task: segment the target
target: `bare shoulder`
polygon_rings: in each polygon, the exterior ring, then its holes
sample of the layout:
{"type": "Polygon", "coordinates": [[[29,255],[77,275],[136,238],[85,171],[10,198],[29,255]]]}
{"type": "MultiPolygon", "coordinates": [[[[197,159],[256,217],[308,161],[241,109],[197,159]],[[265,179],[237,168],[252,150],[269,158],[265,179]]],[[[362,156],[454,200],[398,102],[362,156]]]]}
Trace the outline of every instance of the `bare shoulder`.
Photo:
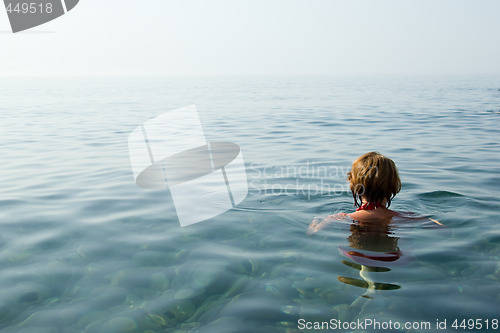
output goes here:
{"type": "Polygon", "coordinates": [[[383,220],[390,219],[396,216],[400,216],[398,212],[387,209],[377,209],[375,210],[368,210],[370,211],[365,210],[357,211],[350,214],[346,214],[354,220],[383,220]]]}

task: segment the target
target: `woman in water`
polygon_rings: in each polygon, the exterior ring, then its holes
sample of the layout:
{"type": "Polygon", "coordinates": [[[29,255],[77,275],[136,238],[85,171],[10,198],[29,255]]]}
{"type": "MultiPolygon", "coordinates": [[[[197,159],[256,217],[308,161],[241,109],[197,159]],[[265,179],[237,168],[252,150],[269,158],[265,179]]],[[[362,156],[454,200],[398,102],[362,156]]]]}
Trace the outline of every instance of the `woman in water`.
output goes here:
{"type": "MultiPolygon", "coordinates": [[[[394,230],[397,222],[419,219],[426,219],[412,214],[400,213],[389,209],[392,200],[401,189],[401,182],[396,165],[390,158],[384,156],[377,152],[369,152],[356,159],[347,175],[356,208],[355,212],[349,214],[343,213],[328,216],[324,219],[316,218],[310,224],[307,234],[313,234],[332,222],[342,220],[351,220],[350,229],[351,233],[347,239],[349,247],[338,245],[339,252],[348,260],[341,260],[344,264],[357,270],[361,279],[347,276],[338,276],[338,280],[344,283],[367,289],[364,294],[355,299],[348,308],[350,315],[355,316],[362,314],[365,308],[376,295],[376,290],[393,290],[401,287],[397,284],[376,281],[382,278],[386,279],[391,276],[381,276],[380,272],[391,272],[390,266],[403,265],[413,261],[413,257],[401,251],[394,230]]],[[[434,222],[441,225],[438,221],[430,219],[434,222]]]]}
{"type": "MultiPolygon", "coordinates": [[[[388,222],[394,217],[401,214],[389,209],[392,200],[401,189],[401,182],[396,165],[391,159],[376,152],[370,152],[361,156],[355,160],[350,171],[347,175],[356,208],[356,211],[350,214],[342,213],[331,215],[323,219],[315,218],[311,223],[308,230],[308,235],[316,232],[337,219],[341,219],[348,217],[356,221],[372,223],[381,223],[388,222]]],[[[441,225],[438,221],[431,219],[434,222],[441,225]]]]}

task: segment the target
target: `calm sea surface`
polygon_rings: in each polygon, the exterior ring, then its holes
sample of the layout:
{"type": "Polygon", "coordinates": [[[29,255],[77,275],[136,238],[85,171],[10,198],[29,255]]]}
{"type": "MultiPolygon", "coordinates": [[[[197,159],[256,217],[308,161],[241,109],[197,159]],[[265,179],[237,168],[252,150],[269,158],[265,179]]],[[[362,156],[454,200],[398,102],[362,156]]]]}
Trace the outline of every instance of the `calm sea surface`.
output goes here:
{"type": "Polygon", "coordinates": [[[399,324],[401,332],[436,332],[436,320],[447,325],[440,332],[468,331],[464,327],[452,328],[454,320],[479,319],[484,331],[500,331],[500,200],[500,77],[206,77],[46,78],[1,78],[0,92],[0,332],[298,332],[307,324],[328,322],[332,331],[388,331],[371,326],[334,330],[333,323],[362,321],[399,324]],[[138,125],[169,110],[195,103],[208,140],[228,141],[240,144],[247,168],[249,195],[237,208],[212,219],[181,229],[168,190],[144,190],[135,185],[130,165],[127,142],[129,133],[138,125]],[[309,237],[305,232],[312,218],[353,209],[345,175],[355,157],[374,149],[396,161],[404,185],[392,204],[393,209],[439,220],[447,227],[440,227],[424,218],[395,222],[380,233],[344,219],[309,237]],[[432,330],[424,330],[425,323],[432,325],[432,330]],[[409,322],[415,329],[403,328],[409,322]]]}

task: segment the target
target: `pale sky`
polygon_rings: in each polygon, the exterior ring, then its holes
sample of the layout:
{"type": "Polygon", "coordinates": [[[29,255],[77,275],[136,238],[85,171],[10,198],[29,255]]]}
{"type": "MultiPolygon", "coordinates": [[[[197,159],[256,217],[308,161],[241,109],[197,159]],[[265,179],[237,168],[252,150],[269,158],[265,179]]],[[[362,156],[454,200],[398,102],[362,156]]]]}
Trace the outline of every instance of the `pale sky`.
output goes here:
{"type": "Polygon", "coordinates": [[[5,10],[0,9],[0,75],[118,75],[277,74],[500,74],[500,0],[424,0],[412,1],[398,0],[368,1],[301,0],[80,0],[79,4],[67,14],[51,22],[18,34],[12,34],[5,10]]]}

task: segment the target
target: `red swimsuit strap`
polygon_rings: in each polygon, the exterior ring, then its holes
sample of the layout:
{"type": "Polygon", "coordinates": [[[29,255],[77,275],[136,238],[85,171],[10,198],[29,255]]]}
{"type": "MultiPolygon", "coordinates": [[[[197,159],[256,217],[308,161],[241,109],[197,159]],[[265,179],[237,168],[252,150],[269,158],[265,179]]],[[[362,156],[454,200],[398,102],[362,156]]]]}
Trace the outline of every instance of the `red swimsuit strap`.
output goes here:
{"type": "Polygon", "coordinates": [[[357,207],[356,211],[365,210],[373,210],[377,208],[382,207],[382,205],[380,201],[378,201],[374,203],[372,202],[366,203],[362,205],[358,208],[357,207]]]}

